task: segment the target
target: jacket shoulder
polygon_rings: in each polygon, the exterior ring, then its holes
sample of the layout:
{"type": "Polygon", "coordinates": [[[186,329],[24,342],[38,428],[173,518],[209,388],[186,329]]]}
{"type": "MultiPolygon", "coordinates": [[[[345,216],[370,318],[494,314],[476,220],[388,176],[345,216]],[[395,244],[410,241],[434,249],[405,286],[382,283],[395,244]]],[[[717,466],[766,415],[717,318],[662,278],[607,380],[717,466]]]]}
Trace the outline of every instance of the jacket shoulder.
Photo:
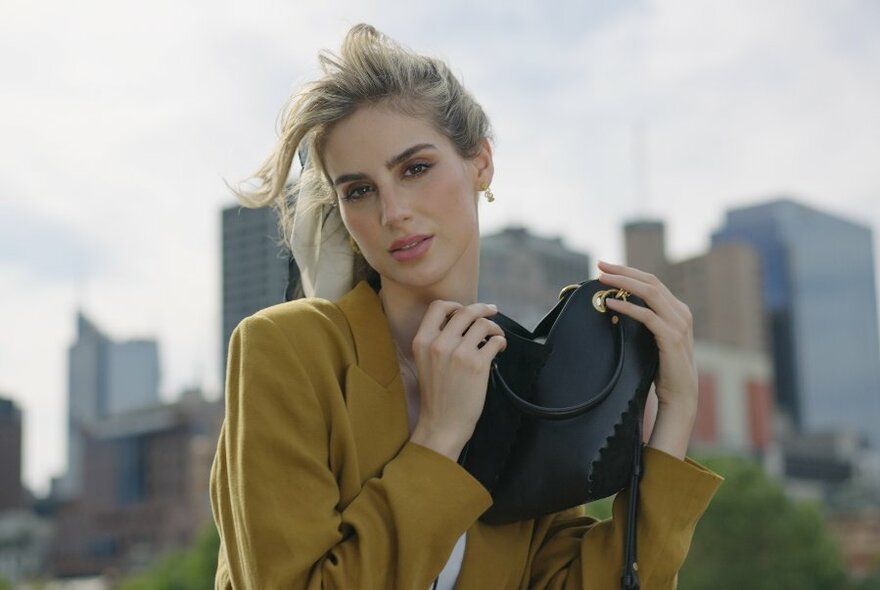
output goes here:
{"type": "Polygon", "coordinates": [[[275,332],[276,337],[281,337],[289,344],[291,349],[308,356],[337,353],[333,356],[348,356],[347,352],[353,348],[353,340],[347,319],[338,306],[328,300],[316,298],[305,298],[278,304],[262,309],[243,319],[236,328],[236,332],[260,333],[275,332]]]}
{"type": "Polygon", "coordinates": [[[348,323],[345,317],[337,305],[327,300],[318,298],[304,298],[277,304],[260,310],[249,317],[267,319],[284,331],[292,330],[349,331],[348,323]]]}

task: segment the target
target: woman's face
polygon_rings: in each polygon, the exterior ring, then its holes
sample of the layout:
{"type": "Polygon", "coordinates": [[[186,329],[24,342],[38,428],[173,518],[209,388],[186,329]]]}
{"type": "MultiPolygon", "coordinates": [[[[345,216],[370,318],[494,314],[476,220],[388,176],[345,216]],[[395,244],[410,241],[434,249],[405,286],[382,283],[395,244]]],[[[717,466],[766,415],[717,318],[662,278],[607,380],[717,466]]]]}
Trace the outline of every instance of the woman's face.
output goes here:
{"type": "Polygon", "coordinates": [[[462,159],[448,138],[422,119],[398,113],[387,106],[362,107],[336,124],[328,134],[323,155],[324,165],[336,192],[343,221],[367,261],[384,279],[412,287],[430,287],[445,281],[475,280],[479,252],[479,234],[476,192],[491,181],[492,161],[488,142],[484,142],[480,152],[474,159],[462,159]]]}

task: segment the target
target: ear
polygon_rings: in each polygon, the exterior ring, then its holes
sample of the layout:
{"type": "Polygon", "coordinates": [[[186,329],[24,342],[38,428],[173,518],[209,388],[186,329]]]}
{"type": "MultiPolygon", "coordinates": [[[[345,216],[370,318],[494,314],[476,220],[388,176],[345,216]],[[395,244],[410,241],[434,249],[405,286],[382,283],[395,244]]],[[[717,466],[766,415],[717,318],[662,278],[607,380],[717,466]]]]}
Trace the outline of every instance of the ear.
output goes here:
{"type": "Polygon", "coordinates": [[[494,174],[494,164],[491,144],[487,138],[480,139],[480,148],[477,154],[472,160],[474,175],[475,190],[480,191],[487,187],[491,184],[494,174]]]}

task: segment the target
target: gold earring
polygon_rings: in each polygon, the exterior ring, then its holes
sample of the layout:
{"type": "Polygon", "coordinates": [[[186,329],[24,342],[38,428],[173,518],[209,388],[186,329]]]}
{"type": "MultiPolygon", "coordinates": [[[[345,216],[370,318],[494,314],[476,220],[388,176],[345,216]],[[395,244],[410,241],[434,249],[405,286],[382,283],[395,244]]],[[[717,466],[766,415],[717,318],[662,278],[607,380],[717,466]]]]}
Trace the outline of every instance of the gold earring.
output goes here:
{"type": "Polygon", "coordinates": [[[349,240],[350,246],[355,255],[362,255],[361,251],[360,251],[358,246],[354,239],[350,236],[349,235],[349,240]]]}
{"type": "Polygon", "coordinates": [[[493,193],[488,185],[487,185],[483,188],[487,201],[490,203],[494,202],[495,198],[495,197],[493,193]]]}

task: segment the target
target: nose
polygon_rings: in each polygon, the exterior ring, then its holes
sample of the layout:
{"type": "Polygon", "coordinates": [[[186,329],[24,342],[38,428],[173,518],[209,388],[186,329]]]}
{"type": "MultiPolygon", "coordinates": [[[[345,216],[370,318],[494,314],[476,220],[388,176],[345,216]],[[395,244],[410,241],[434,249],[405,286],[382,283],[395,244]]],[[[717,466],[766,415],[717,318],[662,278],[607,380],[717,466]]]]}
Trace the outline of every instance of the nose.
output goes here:
{"type": "Polygon", "coordinates": [[[382,208],[382,224],[388,226],[396,226],[412,218],[412,211],[409,196],[405,192],[393,188],[385,188],[380,194],[380,200],[382,208]]]}

